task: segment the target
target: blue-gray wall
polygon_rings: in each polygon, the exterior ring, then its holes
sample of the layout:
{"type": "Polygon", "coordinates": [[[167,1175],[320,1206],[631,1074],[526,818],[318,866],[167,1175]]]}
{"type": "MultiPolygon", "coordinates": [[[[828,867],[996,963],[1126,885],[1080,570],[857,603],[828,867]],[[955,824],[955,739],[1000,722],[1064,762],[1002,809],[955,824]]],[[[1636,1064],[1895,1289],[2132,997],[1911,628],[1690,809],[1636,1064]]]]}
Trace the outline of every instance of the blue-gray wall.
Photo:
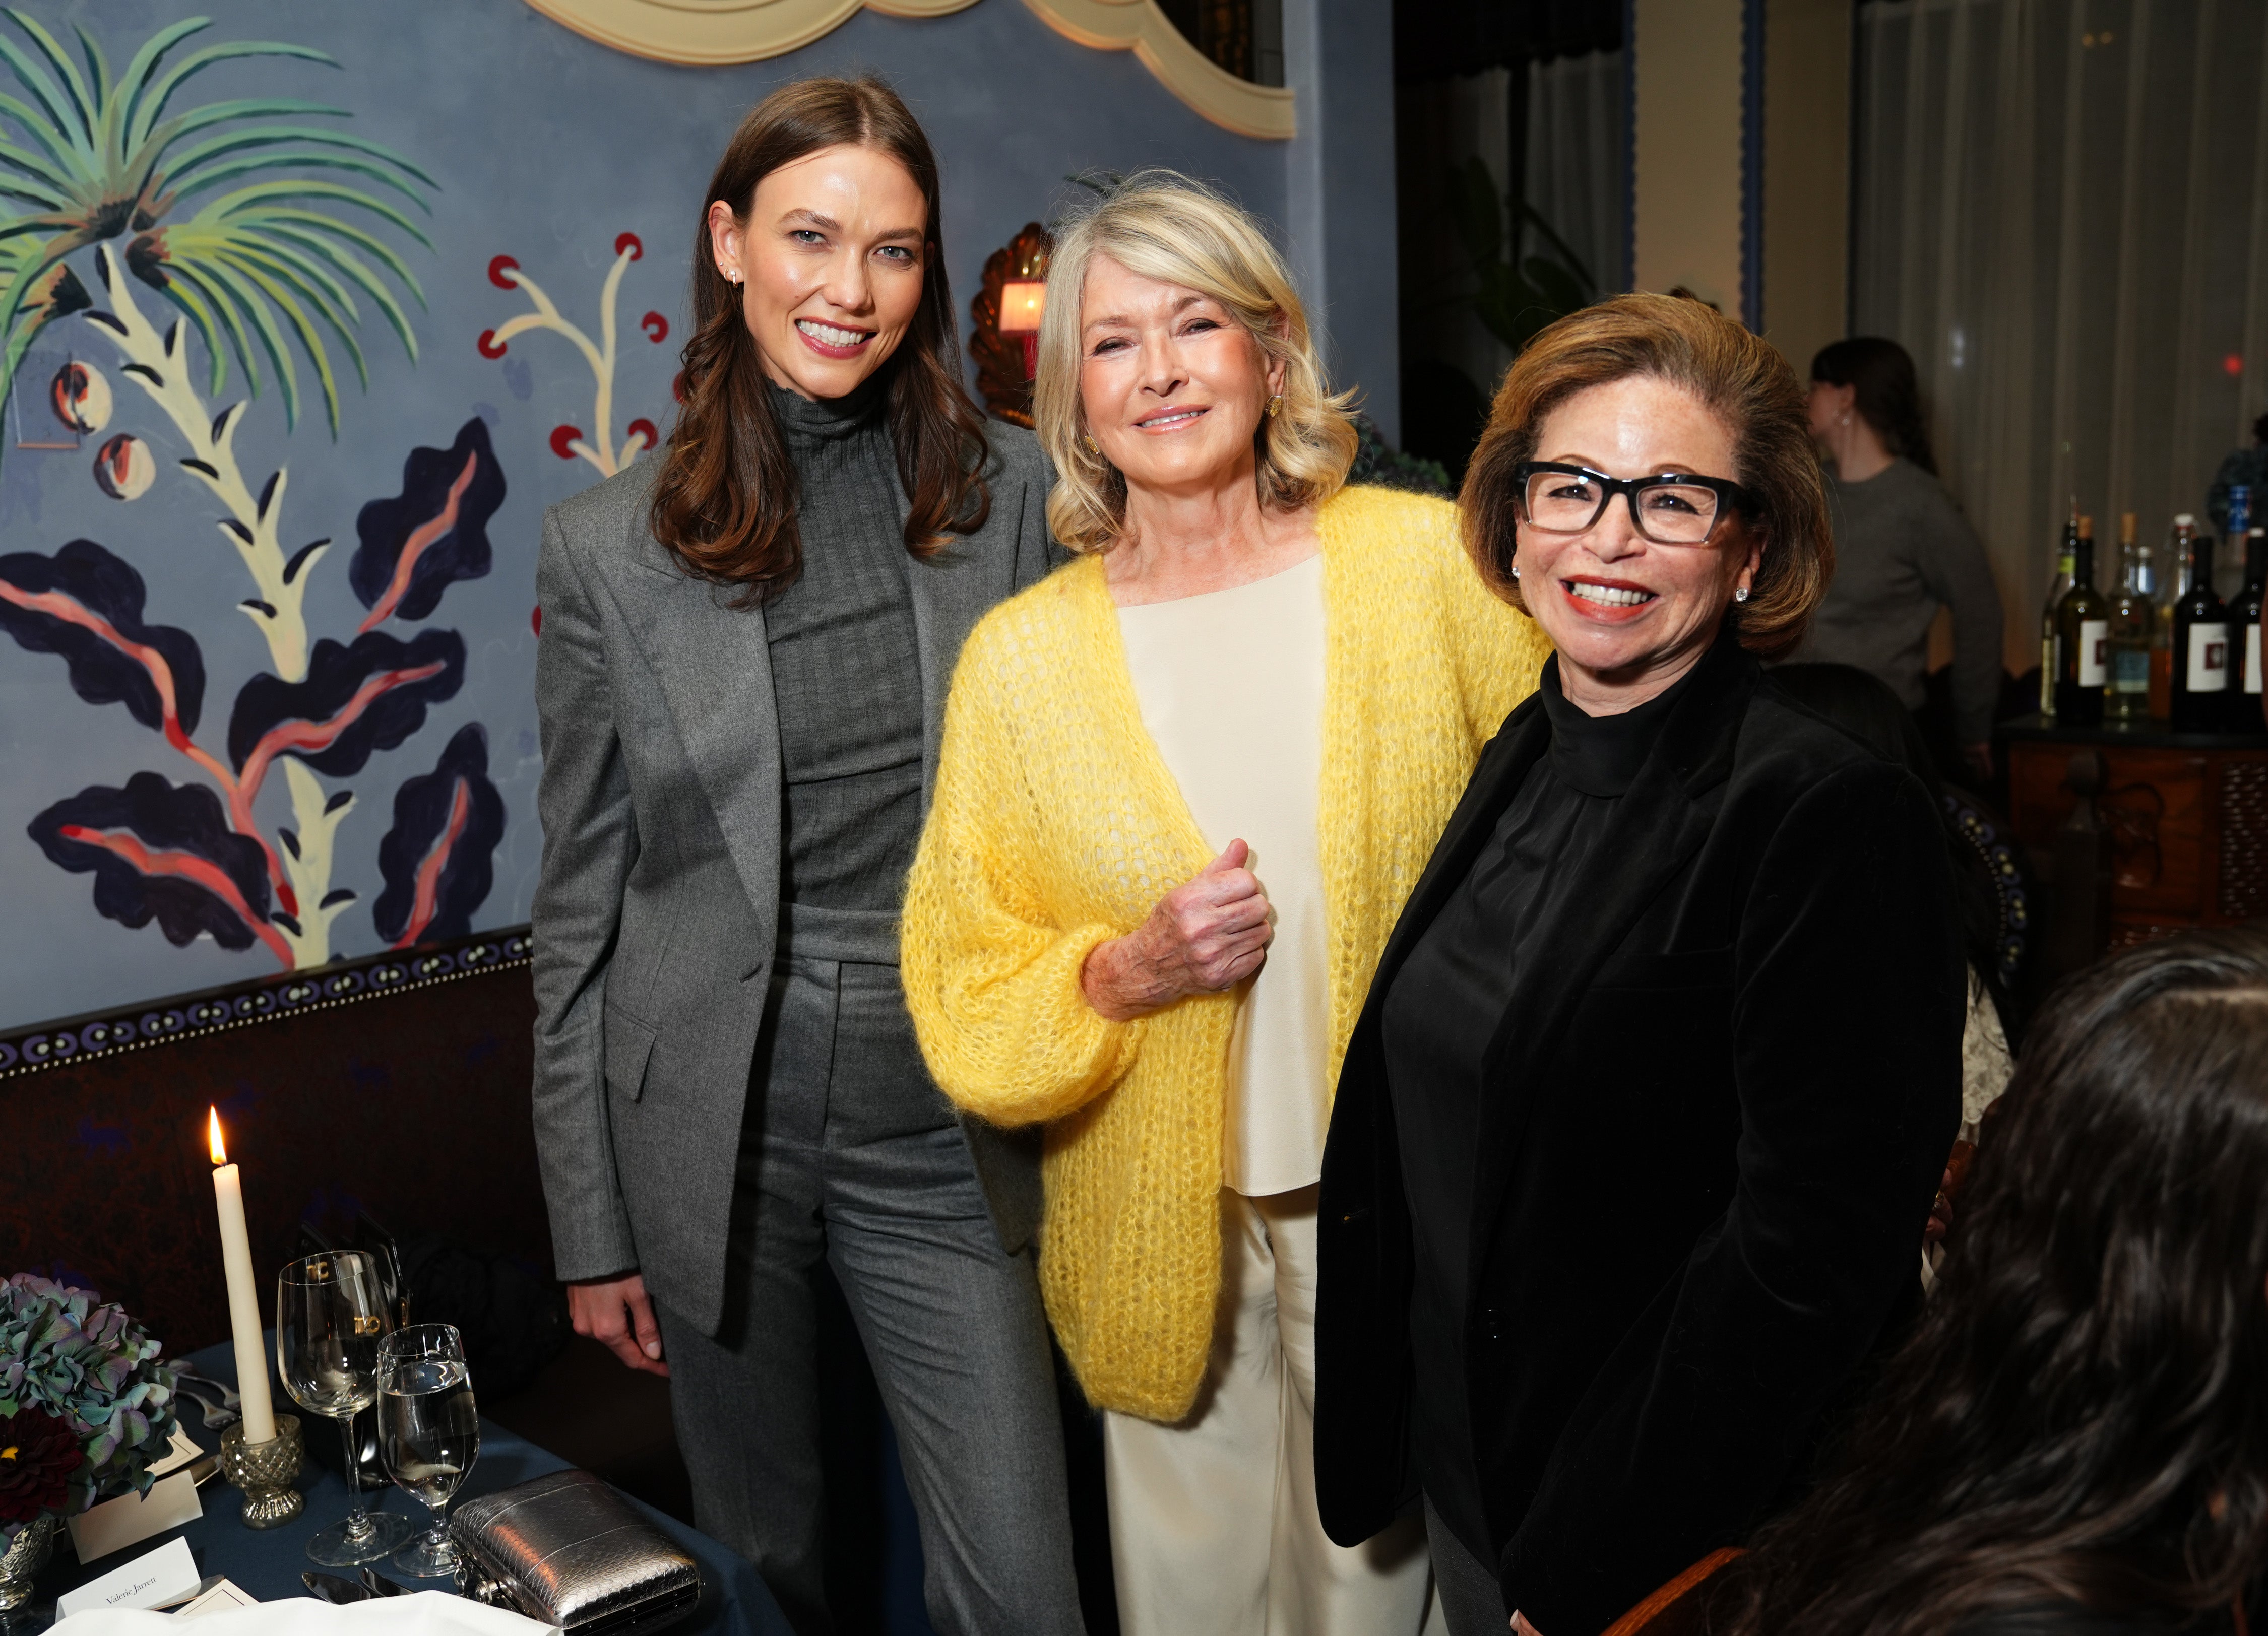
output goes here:
{"type": "MultiPolygon", "coordinates": [[[[365,612],[346,576],[362,507],[400,493],[412,449],[447,449],[468,419],[484,421],[508,489],[487,530],[495,554],[488,575],[453,584],[419,628],[454,629],[468,649],[463,686],[405,740],[326,786],[355,792],[332,883],[360,895],[337,924],[334,954],[376,950],[377,855],[401,780],[433,772],[441,748],[465,723],[482,723],[505,825],[475,928],[526,919],[541,853],[533,805],[540,766],[530,692],[534,562],[541,510],[597,479],[590,465],[554,456],[554,427],[591,428],[591,373],[563,338],[524,334],[501,360],[480,356],[475,340],[528,305],[486,276],[491,257],[508,254],[577,322],[595,329],[600,284],[625,231],[644,243],[622,284],[614,433],[640,416],[667,426],[668,385],[684,331],[684,259],[714,156],[740,114],[776,84],[806,74],[874,69],[892,78],[925,123],[944,165],[947,263],[962,313],[989,251],[1067,197],[1065,172],[1167,164],[1215,180],[1286,233],[1303,275],[1324,289],[1343,378],[1363,376],[1373,409],[1393,413],[1390,60],[1381,55],[1386,4],[1288,0],[1301,18],[1344,11],[1358,26],[1322,30],[1301,72],[1314,85],[1339,53],[1364,128],[1329,146],[1305,105],[1306,134],[1288,145],[1231,136],[1189,111],[1128,54],[1092,52],[1057,35],[1016,0],[989,0],[940,20],[899,20],[868,11],[793,55],[736,69],[678,69],[615,53],[550,23],[515,0],[208,0],[214,26],[176,54],[226,40],[281,40],[328,52],[342,68],[273,59],[220,65],[188,82],[173,111],[238,95],[300,98],[350,110],[337,126],[387,145],[433,176],[429,251],[382,225],[424,289],[427,308],[409,308],[420,350],[414,364],[366,304],[358,336],[371,363],[366,392],[333,341],[344,399],[335,443],[313,401],[289,431],[272,381],[251,404],[235,444],[251,481],[286,466],[285,547],[327,535],[340,542],[313,570],[305,605],[310,637],[350,641],[365,612]],[[667,319],[668,341],[652,345],[637,326],[649,310],[667,319]],[[1351,168],[1323,187],[1310,155],[1351,168]],[[1298,165],[1307,164],[1304,206],[1290,194],[1298,165]]],[[[49,554],[78,538],[97,541],[147,582],[146,620],[193,635],[209,675],[200,745],[220,755],[237,689],[270,664],[266,644],[236,605],[253,592],[205,488],[173,463],[184,451],[170,422],[119,371],[115,351],[83,315],[51,325],[33,345],[50,367],[21,372],[0,456],[0,554],[49,554]],[[116,398],[111,425],[75,451],[18,447],[55,437],[45,395],[53,358],[66,351],[102,369],[116,398]],[[92,475],[94,446],[117,431],[144,437],[158,458],[154,484],[130,503],[108,497],[92,475]]],[[[59,869],[26,832],[33,817],[65,797],[146,771],[191,785],[199,773],[122,705],[86,702],[55,656],[0,643],[0,1027],[271,973],[277,959],[260,945],[234,953],[204,937],[176,949],[153,923],[135,929],[96,913],[92,877],[59,869]]],[[[59,33],[75,23],[100,42],[115,70],[183,8],[126,0],[31,1],[29,13],[59,33]]],[[[292,821],[281,775],[268,780],[257,814],[269,837],[292,821]]],[[[174,315],[162,297],[134,285],[144,312],[162,325],[174,315]]],[[[101,305],[90,251],[71,262],[101,305]]],[[[213,407],[245,395],[234,367],[213,407]]]]}
{"type": "Polygon", "coordinates": [[[1400,444],[1400,424],[1392,6],[1388,0],[1283,0],[1286,82],[1298,94],[1299,134],[1287,145],[1285,216],[1292,257],[1336,382],[1360,387],[1360,407],[1375,419],[1388,443],[1400,444]]]}

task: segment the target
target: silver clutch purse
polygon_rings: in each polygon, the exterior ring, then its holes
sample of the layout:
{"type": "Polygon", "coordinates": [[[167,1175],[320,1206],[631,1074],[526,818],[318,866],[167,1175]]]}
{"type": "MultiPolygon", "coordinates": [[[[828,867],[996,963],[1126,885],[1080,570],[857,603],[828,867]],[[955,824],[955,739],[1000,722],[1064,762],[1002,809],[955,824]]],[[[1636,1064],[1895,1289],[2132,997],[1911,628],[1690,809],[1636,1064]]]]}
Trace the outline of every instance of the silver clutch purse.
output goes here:
{"type": "Polygon", "coordinates": [[[642,1636],[675,1623],[693,1611],[702,1590],[697,1564],[601,1480],[587,1471],[570,1469],[462,1503],[449,1521],[449,1534],[459,1557],[459,1588],[468,1596],[562,1628],[574,1636],[642,1636]]]}

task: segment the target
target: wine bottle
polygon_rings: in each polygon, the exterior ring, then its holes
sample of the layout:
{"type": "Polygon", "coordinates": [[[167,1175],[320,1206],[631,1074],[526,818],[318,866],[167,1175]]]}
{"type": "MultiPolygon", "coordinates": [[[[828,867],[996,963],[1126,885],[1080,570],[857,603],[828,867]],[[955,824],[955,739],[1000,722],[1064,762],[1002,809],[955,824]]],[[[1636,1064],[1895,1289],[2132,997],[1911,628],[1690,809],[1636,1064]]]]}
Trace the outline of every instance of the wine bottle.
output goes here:
{"type": "Polygon", "coordinates": [[[2200,534],[2191,540],[2187,584],[2175,605],[2170,722],[2176,732],[2209,733],[2220,730],[2225,721],[2229,645],[2228,609],[2212,588],[2213,538],[2200,534]]]}
{"type": "Polygon", "coordinates": [[[2175,651],[2175,612],[2195,534],[2194,516],[2183,512],[2175,518],[2159,585],[2155,586],[2151,647],[2150,715],[2160,722],[2171,721],[2175,651]]]}
{"type": "Polygon", "coordinates": [[[2039,711],[2044,719],[2054,720],[2057,710],[2057,692],[2061,669],[2058,639],[2058,617],[2062,599],[2073,585],[2079,519],[2074,500],[2058,556],[2057,568],[2043,611],[2039,711]]]}
{"type": "Polygon", "coordinates": [[[2229,693],[2230,731],[2256,735],[2268,730],[2268,717],[2264,717],[2262,630],[2264,605],[2268,605],[2268,529],[2252,525],[2248,532],[2244,587],[2231,613],[2232,651],[2241,666],[2229,693]]]}
{"type": "Polygon", "coordinates": [[[2106,719],[2115,723],[2135,723],[2146,719],[2148,713],[2149,655],[2153,604],[2150,597],[2148,547],[2137,543],[2135,513],[2124,513],[2120,523],[2118,584],[2108,613],[2109,677],[2104,700],[2106,719]]]}
{"type": "Polygon", "coordinates": [[[2077,524],[2071,586],[2059,603],[2056,621],[2059,666],[2054,712],[2059,725],[2098,726],[2102,719],[2107,674],[2108,606],[2093,584],[2095,554],[2091,517],[2082,517],[2077,524]]]}

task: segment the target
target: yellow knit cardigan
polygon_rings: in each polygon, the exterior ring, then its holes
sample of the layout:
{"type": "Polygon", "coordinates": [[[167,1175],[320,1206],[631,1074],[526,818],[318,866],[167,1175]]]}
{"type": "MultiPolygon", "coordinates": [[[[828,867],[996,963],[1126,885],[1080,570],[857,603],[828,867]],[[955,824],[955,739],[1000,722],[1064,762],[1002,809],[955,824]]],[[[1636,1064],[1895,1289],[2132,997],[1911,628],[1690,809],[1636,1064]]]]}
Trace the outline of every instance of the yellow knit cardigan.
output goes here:
{"type": "MultiPolygon", "coordinates": [[[[1084,557],[990,612],[966,642],[950,693],[932,807],[909,882],[902,946],[905,991],[924,1053],[939,1083],[959,1106],[1004,1126],[1046,1121],[1042,1287],[1050,1319],[1091,1402],[1168,1423],[1188,1413],[1207,1364],[1221,1264],[1219,1197],[1232,996],[1193,996],[1132,1023],[1107,1021],[1084,1001],[1079,973],[1091,950],[1141,925],[1162,894],[1195,875],[1212,855],[1142,721],[1100,557],[1084,557]]],[[[1327,903],[1332,1082],[1383,945],[1490,736],[1534,685],[1549,647],[1536,627],[1486,591],[1460,547],[1452,505],[1391,490],[1346,488],[1321,509],[1328,665],[1318,840],[1327,903]]]]}

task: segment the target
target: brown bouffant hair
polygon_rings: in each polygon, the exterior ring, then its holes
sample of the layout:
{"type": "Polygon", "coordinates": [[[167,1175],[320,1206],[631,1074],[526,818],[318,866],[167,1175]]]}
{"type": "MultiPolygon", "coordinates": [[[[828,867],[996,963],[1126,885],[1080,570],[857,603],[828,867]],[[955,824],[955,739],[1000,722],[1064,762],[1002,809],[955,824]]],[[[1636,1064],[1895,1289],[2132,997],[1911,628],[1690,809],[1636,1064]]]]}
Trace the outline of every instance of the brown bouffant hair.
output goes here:
{"type": "Polygon", "coordinates": [[[1509,368],[1459,495],[1466,544],[1485,580],[1504,598],[1526,611],[1513,569],[1523,495],[1513,468],[1534,458],[1543,423],[1553,408],[1587,388],[1633,377],[1654,378],[1689,392],[1720,420],[1733,437],[1735,479],[1748,493],[1744,520],[1763,550],[1749,600],[1727,611],[1742,648],[1764,658],[1779,657],[1798,644],[1832,576],[1833,547],[1822,474],[1808,429],[1805,395],[1787,362],[1775,347],[1695,299],[1629,293],[1571,314],[1539,332],[1509,368]]]}
{"type": "Polygon", "coordinates": [[[968,399],[957,364],[957,337],[941,240],[939,169],[925,135],[896,92],[877,78],[821,77],[787,84],[763,99],[741,122],[716,168],[695,231],[691,268],[692,334],[681,353],[681,408],[655,481],[651,515],[653,535],[694,576],[742,588],[742,605],[766,603],[793,583],[800,570],[799,481],[770,400],[762,361],[744,319],[740,291],[716,266],[708,224],[709,203],[720,200],[744,223],[759,182],[776,170],[832,146],[865,146],[896,160],[918,187],[927,208],[924,282],[920,305],[905,337],[887,363],[887,418],[909,507],[903,541],[915,556],[938,550],[948,532],[966,532],[983,525],[990,501],[982,476],[988,454],[982,415],[968,399]]]}

